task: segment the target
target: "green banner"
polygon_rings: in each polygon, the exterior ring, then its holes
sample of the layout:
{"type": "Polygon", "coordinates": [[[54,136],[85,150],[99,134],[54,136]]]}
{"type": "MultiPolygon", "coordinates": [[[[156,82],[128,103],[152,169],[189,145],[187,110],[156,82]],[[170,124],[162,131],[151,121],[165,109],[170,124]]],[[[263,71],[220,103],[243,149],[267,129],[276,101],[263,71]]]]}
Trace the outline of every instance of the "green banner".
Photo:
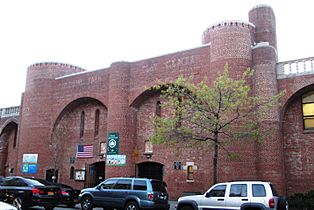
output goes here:
{"type": "Polygon", "coordinates": [[[119,142],[119,135],[116,131],[115,133],[108,133],[108,153],[106,154],[118,154],[119,142]]]}

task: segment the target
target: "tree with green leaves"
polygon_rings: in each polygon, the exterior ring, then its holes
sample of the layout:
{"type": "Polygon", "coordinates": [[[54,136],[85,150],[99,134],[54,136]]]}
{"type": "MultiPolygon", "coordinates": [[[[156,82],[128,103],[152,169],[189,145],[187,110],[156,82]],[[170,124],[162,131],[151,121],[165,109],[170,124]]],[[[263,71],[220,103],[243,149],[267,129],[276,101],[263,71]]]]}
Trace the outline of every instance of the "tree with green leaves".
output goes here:
{"type": "MultiPolygon", "coordinates": [[[[263,115],[267,115],[269,110],[276,109],[279,100],[283,93],[281,93],[271,98],[265,98],[253,95],[249,82],[252,78],[254,70],[248,69],[242,74],[233,79],[229,75],[228,66],[226,65],[223,73],[219,75],[213,83],[209,86],[205,78],[202,82],[194,83],[191,77],[187,79],[182,76],[178,77],[173,83],[169,84],[159,82],[153,89],[159,91],[162,103],[161,106],[164,113],[160,116],[155,116],[153,120],[155,131],[149,138],[152,143],[157,144],[182,141],[194,141],[201,142],[214,147],[213,168],[213,182],[217,184],[218,172],[218,152],[219,146],[224,148],[223,139],[229,140],[242,138],[261,139],[262,134],[266,134],[258,127],[259,119],[263,118],[263,115]]],[[[235,154],[228,153],[231,157],[235,154]]]]}

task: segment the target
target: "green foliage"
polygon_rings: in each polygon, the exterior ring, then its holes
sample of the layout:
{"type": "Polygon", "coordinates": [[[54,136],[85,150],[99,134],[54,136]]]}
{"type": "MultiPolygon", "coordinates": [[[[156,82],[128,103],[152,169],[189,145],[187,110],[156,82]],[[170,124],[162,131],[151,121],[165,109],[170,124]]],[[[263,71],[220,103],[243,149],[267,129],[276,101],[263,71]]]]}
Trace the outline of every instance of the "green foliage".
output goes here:
{"type": "Polygon", "coordinates": [[[220,144],[220,137],[224,136],[230,139],[241,139],[245,138],[254,139],[261,139],[264,133],[259,128],[258,123],[258,119],[268,114],[269,110],[273,108],[277,104],[279,99],[284,94],[280,94],[272,98],[264,98],[257,96],[253,96],[248,82],[251,78],[253,74],[252,70],[248,69],[236,79],[230,78],[228,70],[228,66],[226,65],[223,73],[217,77],[212,86],[207,86],[207,78],[197,84],[193,83],[193,78],[185,78],[181,76],[171,84],[160,83],[153,88],[161,92],[163,115],[159,117],[154,116],[153,121],[156,131],[150,138],[151,141],[158,144],[179,141],[196,140],[204,142],[215,142],[220,144]]]}
{"type": "Polygon", "coordinates": [[[253,74],[253,70],[248,69],[241,75],[236,78],[231,78],[229,75],[227,64],[222,74],[218,76],[210,87],[206,77],[200,83],[194,83],[192,77],[189,78],[179,77],[171,84],[160,82],[152,89],[155,91],[161,91],[161,107],[163,111],[162,116],[152,116],[152,121],[156,132],[148,138],[155,144],[168,144],[172,145],[179,144],[195,148],[196,146],[204,148],[214,146],[213,169],[213,182],[217,183],[218,167],[218,146],[227,151],[228,158],[231,160],[239,160],[239,155],[228,152],[225,146],[225,140],[248,140],[252,139],[262,141],[264,134],[272,135],[271,130],[265,130],[266,126],[259,126],[259,119],[266,119],[276,112],[279,99],[283,96],[283,92],[271,98],[265,98],[253,95],[248,82],[252,79],[253,74]],[[263,127],[263,130],[259,128],[263,127]],[[193,141],[198,143],[192,143],[193,141]]]}

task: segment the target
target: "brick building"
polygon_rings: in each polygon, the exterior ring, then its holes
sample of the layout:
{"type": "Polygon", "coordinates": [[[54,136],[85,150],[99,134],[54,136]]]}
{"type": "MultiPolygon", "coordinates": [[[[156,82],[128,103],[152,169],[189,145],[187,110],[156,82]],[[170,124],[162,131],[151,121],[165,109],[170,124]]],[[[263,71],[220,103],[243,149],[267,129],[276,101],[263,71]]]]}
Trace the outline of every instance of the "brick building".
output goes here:
{"type": "Polygon", "coordinates": [[[92,71],[88,71],[75,66],[59,63],[39,63],[28,67],[26,87],[18,115],[12,116],[2,114],[0,124],[0,175],[21,174],[51,179],[56,175],[57,181],[69,184],[77,188],[94,185],[105,178],[116,176],[143,176],[161,179],[167,182],[171,198],[176,198],[184,192],[197,192],[204,191],[211,185],[212,175],[212,152],[189,148],[178,150],[161,145],[151,145],[146,141],[153,130],[149,119],[157,110],[160,102],[158,93],[148,90],[159,80],[171,82],[180,75],[191,76],[200,81],[205,76],[212,82],[227,62],[232,73],[240,73],[249,67],[256,70],[251,87],[256,95],[273,96],[282,90],[286,91],[281,108],[264,119],[264,124],[273,128],[274,134],[261,145],[253,141],[245,142],[238,142],[228,145],[229,151],[236,151],[240,156],[239,160],[229,161],[223,151],[220,151],[219,181],[238,179],[262,179],[274,182],[279,190],[288,194],[307,191],[314,188],[314,156],[312,152],[314,148],[314,117],[314,91],[313,81],[314,77],[313,58],[308,58],[278,63],[275,18],[273,11],[269,6],[262,5],[254,8],[249,12],[249,22],[239,21],[225,21],[213,25],[204,31],[201,47],[134,62],[115,62],[108,68],[92,71]],[[91,154],[86,151],[87,158],[77,157],[84,150],[92,149],[91,154]],[[188,169],[193,170],[193,178],[188,177],[188,169]],[[54,169],[58,169],[57,174],[53,173],[54,169]]]}

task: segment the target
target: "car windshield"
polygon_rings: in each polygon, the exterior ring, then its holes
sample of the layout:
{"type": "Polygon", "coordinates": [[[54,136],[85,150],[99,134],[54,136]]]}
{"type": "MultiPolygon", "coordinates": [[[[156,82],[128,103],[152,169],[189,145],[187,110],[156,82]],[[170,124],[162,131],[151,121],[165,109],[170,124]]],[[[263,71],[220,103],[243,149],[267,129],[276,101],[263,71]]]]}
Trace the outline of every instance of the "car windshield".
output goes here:
{"type": "Polygon", "coordinates": [[[158,181],[152,181],[151,184],[152,182],[153,191],[162,192],[166,192],[166,189],[164,184],[162,183],[164,182],[158,181]]]}

